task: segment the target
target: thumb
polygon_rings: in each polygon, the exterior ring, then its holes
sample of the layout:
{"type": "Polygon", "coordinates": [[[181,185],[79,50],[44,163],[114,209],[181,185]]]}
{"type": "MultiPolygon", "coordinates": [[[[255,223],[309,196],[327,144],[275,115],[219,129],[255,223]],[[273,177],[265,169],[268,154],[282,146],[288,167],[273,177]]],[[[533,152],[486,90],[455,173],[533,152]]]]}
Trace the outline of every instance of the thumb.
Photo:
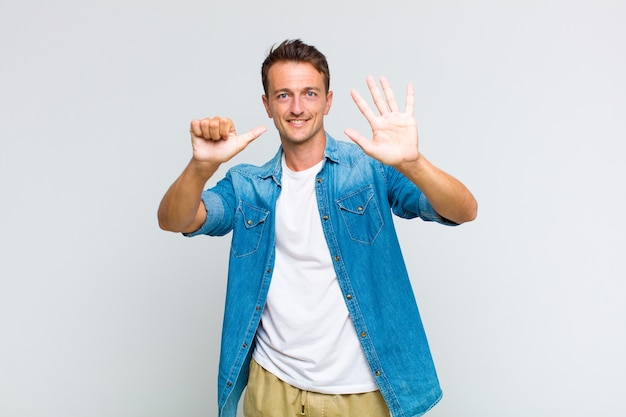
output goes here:
{"type": "Polygon", "coordinates": [[[344,129],[344,133],[354,142],[359,146],[367,153],[370,146],[371,141],[367,139],[357,131],[353,129],[344,129]]]}
{"type": "Polygon", "coordinates": [[[257,138],[267,131],[267,128],[264,126],[258,126],[241,135],[241,140],[242,138],[247,145],[257,138]]]}

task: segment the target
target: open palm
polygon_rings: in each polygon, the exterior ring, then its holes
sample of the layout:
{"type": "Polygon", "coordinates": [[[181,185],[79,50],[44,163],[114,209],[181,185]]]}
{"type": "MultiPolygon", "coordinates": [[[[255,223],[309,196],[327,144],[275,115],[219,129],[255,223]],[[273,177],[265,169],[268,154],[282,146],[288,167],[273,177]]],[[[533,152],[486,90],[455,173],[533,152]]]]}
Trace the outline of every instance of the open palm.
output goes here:
{"type": "Polygon", "coordinates": [[[375,113],[356,90],[351,90],[351,96],[361,112],[366,118],[372,129],[372,140],[366,138],[358,132],[352,129],[345,129],[346,135],[361,147],[365,153],[385,164],[395,166],[405,162],[416,160],[419,156],[417,124],[414,115],[414,90],[411,84],[407,85],[406,108],[404,112],[400,111],[394,94],[389,83],[383,76],[380,81],[383,91],[382,93],[373,77],[368,77],[366,81],[379,114],[375,113]]]}

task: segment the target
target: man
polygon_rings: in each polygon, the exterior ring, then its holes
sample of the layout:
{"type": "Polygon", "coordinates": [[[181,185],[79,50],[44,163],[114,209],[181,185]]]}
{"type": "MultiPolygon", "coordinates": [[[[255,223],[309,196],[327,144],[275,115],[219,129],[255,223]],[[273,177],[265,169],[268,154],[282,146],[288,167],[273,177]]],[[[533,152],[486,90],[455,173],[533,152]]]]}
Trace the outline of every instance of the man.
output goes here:
{"type": "Polygon", "coordinates": [[[193,235],[223,235],[233,231],[218,380],[220,415],[234,417],[243,390],[248,385],[244,402],[245,416],[421,416],[441,398],[441,391],[393,225],[392,214],[453,225],[475,219],[477,207],[474,197],[460,182],[432,165],[419,151],[412,85],[407,86],[406,110],[401,112],[388,81],[381,78],[382,93],[371,76],[367,81],[378,115],[355,90],[350,94],[372,127],[372,140],[349,128],[344,133],[358,145],[334,140],[324,129],[324,117],[330,110],[333,97],[326,58],[317,49],[298,40],[288,40],[271,49],[262,66],[263,103],[280,136],[281,146],[275,157],[263,166],[237,165],[211,189],[202,190],[214,172],[267,130],[261,126],[239,136],[231,119],[219,117],[191,121],[192,159],[164,196],[158,212],[161,229],[193,235]]]}

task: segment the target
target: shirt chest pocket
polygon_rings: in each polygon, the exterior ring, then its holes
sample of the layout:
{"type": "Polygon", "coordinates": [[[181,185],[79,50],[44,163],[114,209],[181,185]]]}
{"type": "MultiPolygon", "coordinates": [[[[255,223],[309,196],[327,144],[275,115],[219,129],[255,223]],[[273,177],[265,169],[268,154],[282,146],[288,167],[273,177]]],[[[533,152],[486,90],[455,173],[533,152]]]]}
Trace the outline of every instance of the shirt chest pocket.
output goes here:
{"type": "Polygon", "coordinates": [[[339,198],[336,202],[339,207],[341,214],[350,238],[356,241],[369,244],[373,243],[381,230],[384,224],[371,184],[361,189],[350,193],[343,197],[339,198]]]}
{"type": "Polygon", "coordinates": [[[265,226],[269,211],[256,207],[241,201],[237,209],[235,220],[235,225],[233,231],[233,236],[231,246],[233,253],[236,257],[242,257],[253,253],[257,251],[261,242],[265,226]]]}

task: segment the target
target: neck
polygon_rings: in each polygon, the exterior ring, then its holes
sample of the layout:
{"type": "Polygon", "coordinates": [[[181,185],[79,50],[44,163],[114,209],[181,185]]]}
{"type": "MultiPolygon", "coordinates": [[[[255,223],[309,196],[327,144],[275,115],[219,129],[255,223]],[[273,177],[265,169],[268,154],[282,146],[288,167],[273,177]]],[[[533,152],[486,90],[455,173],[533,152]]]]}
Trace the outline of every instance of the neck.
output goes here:
{"type": "Polygon", "coordinates": [[[326,141],[324,136],[324,140],[316,143],[308,143],[296,144],[283,142],[283,150],[285,157],[285,161],[290,170],[295,171],[301,171],[309,168],[320,162],[323,159],[326,141]]]}

